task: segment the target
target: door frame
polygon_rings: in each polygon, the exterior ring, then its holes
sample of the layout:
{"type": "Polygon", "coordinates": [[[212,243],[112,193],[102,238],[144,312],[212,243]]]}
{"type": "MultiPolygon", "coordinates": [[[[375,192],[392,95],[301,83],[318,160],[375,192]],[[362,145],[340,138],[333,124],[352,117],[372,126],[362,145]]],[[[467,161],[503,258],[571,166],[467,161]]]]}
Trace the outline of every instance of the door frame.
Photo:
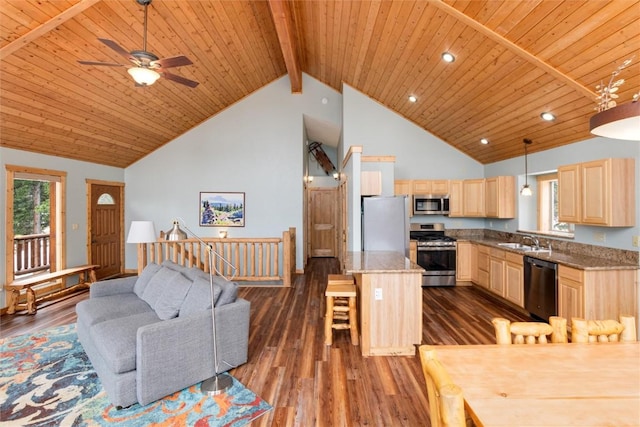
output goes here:
{"type": "Polygon", "coordinates": [[[125,184],[122,182],[87,179],[86,178],[86,183],[87,227],[87,259],[88,264],[93,264],[91,245],[92,239],[92,208],[91,204],[92,196],[92,185],[103,185],[115,187],[118,187],[120,199],[119,215],[120,241],[120,274],[124,274],[125,270],[125,241],[124,236],[125,232],[124,228],[124,188],[125,184]]]}

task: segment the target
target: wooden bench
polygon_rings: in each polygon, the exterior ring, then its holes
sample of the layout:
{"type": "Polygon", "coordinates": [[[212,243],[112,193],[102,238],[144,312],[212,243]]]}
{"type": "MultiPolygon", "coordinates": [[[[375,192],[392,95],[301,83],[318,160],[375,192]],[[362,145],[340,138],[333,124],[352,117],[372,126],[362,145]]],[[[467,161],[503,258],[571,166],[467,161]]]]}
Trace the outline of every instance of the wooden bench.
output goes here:
{"type": "Polygon", "coordinates": [[[75,275],[79,276],[77,284],[67,288],[43,296],[40,301],[50,300],[78,290],[88,288],[90,284],[96,281],[95,269],[99,267],[98,265],[84,265],[82,266],[69,268],[49,273],[37,275],[5,285],[7,293],[7,314],[14,314],[17,309],[26,309],[28,314],[35,314],[37,310],[36,305],[37,300],[35,291],[32,288],[33,286],[53,281],[75,275]],[[20,291],[26,288],[26,303],[19,303],[20,291]]]}

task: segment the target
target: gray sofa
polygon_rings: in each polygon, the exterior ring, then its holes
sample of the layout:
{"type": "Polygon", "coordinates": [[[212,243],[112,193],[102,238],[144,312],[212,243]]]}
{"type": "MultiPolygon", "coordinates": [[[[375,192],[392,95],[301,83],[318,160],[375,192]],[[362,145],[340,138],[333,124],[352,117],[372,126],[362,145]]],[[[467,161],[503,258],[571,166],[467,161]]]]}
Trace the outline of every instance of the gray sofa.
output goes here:
{"type": "MultiPolygon", "coordinates": [[[[208,274],[197,268],[186,268],[166,260],[162,265],[148,264],[140,275],[98,282],[91,285],[90,298],[77,304],[77,331],[79,339],[114,406],[125,407],[136,403],[147,404],[213,376],[214,372],[210,282],[208,274]]],[[[214,275],[214,293],[218,350],[219,374],[247,361],[250,308],[249,302],[237,297],[237,285],[214,275]]]]}

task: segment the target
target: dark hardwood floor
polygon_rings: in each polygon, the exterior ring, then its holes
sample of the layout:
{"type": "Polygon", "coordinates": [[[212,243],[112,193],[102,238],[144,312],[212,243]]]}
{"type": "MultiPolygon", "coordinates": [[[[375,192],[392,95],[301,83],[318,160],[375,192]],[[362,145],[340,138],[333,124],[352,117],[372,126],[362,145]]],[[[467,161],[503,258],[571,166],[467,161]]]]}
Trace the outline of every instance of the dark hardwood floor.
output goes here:
{"type": "MultiPolygon", "coordinates": [[[[348,331],[334,331],[334,344],[330,347],[323,344],[323,325],[322,300],[327,274],[338,272],[337,260],[319,258],[311,260],[304,275],[297,278],[292,288],[242,287],[239,295],[251,302],[251,321],[248,363],[229,372],[237,379],[271,404],[275,410],[253,422],[254,426],[290,425],[303,426],[429,426],[429,419],[425,385],[418,357],[362,357],[358,346],[351,345],[348,331]]],[[[424,288],[423,293],[423,344],[490,344],[495,342],[491,318],[500,316],[515,320],[532,320],[520,311],[472,287],[424,288]]],[[[75,303],[89,296],[87,291],[41,305],[35,317],[22,313],[0,318],[0,337],[22,334],[62,324],[75,322],[75,303]]]]}

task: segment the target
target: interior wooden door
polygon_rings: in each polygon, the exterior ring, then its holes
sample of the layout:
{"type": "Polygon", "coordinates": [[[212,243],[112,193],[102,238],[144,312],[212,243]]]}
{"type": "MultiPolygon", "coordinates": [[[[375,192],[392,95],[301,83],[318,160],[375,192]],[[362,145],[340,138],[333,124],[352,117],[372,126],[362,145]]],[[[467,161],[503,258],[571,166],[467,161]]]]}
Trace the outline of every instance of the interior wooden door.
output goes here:
{"type": "Polygon", "coordinates": [[[90,184],[90,201],[91,205],[90,220],[90,258],[89,262],[100,266],[96,271],[96,279],[101,279],[116,276],[122,272],[122,246],[123,242],[122,223],[122,186],[97,183],[90,184]]]}
{"type": "Polygon", "coordinates": [[[311,257],[337,257],[337,213],[338,205],[337,200],[338,188],[314,188],[310,189],[309,200],[309,225],[311,234],[310,239],[311,253],[311,257]]]}

